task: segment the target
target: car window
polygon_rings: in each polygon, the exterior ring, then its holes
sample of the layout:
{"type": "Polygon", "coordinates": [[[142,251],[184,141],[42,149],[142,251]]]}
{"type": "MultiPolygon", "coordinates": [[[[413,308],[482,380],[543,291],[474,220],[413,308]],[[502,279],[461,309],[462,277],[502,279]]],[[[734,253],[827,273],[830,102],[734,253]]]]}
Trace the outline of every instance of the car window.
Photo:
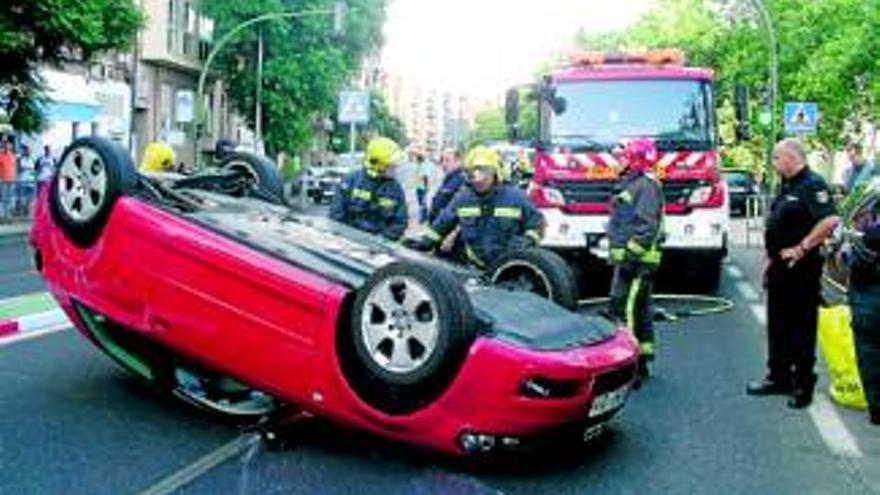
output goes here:
{"type": "Polygon", "coordinates": [[[749,174],[744,172],[724,172],[723,174],[725,179],[728,184],[733,185],[737,185],[744,186],[749,185],[753,182],[749,174]]]}

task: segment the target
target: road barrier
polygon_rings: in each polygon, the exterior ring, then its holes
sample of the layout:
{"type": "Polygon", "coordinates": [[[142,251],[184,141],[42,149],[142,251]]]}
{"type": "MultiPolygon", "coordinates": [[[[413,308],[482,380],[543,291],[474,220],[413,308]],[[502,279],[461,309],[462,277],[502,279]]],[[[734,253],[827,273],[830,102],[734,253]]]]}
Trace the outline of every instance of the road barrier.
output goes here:
{"type": "Polygon", "coordinates": [[[749,247],[753,246],[752,238],[755,234],[758,241],[755,245],[759,245],[763,238],[764,224],[765,226],[764,215],[768,210],[769,204],[769,199],[766,195],[754,194],[746,197],[746,213],[745,217],[746,229],[746,246],[749,247]]]}
{"type": "Polygon", "coordinates": [[[32,215],[34,202],[36,197],[39,184],[37,181],[28,180],[26,181],[0,182],[0,222],[9,222],[29,219],[32,215]]]}

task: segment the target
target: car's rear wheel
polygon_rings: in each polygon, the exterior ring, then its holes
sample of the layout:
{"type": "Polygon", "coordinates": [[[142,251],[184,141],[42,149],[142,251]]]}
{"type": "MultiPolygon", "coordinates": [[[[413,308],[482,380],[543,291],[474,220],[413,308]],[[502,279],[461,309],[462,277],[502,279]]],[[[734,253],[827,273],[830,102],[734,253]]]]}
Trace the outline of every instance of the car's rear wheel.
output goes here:
{"type": "Polygon", "coordinates": [[[122,147],[112,141],[95,137],[87,137],[78,139],[68,146],[61,158],[56,175],[52,182],[49,193],[50,210],[53,220],[71,241],[81,247],[88,247],[96,241],[108,219],[114,203],[121,196],[135,190],[137,182],[137,173],[129,155],[122,147]]]}
{"type": "Polygon", "coordinates": [[[350,353],[343,344],[340,358],[347,379],[361,398],[374,407],[390,414],[406,414],[425,406],[438,397],[447,387],[458,370],[475,335],[474,317],[470,301],[458,281],[449,273],[423,264],[410,262],[395,262],[380,269],[373,274],[355,298],[350,324],[343,343],[350,345],[350,353]]]}
{"type": "Polygon", "coordinates": [[[578,294],[577,282],[573,271],[562,257],[551,251],[539,248],[532,248],[523,250],[513,250],[498,257],[486,270],[486,275],[490,283],[497,287],[512,290],[531,292],[548,299],[559,305],[571,310],[576,310],[578,306],[577,300],[578,294]]]}
{"type": "Polygon", "coordinates": [[[255,192],[258,197],[283,205],[284,193],[284,185],[282,177],[274,163],[264,157],[255,154],[243,152],[237,152],[229,155],[220,164],[221,171],[227,173],[237,173],[240,177],[242,188],[235,192],[242,195],[255,192]]]}

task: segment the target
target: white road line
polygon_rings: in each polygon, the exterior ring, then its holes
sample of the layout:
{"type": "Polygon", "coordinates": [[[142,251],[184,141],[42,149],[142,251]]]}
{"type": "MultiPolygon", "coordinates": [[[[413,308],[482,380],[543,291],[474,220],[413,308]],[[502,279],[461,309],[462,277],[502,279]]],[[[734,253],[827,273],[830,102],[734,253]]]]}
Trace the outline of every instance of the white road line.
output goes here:
{"type": "Polygon", "coordinates": [[[739,293],[745,300],[750,301],[756,301],[760,300],[760,296],[757,292],[751,285],[751,284],[745,281],[741,281],[736,283],[736,288],[739,293]]]}
{"type": "Polygon", "coordinates": [[[63,322],[37,331],[33,331],[26,333],[18,333],[8,336],[0,338],[0,347],[2,347],[18,343],[43,337],[52,334],[60,332],[70,328],[70,322],[63,322]]]}
{"type": "Polygon", "coordinates": [[[750,308],[753,315],[761,326],[766,326],[767,322],[766,313],[766,306],[762,304],[751,304],[750,308]]]}
{"type": "Polygon", "coordinates": [[[863,454],[854,438],[847,428],[835,409],[826,396],[822,394],[816,394],[813,403],[809,409],[810,417],[829,449],[836,455],[852,458],[862,458],[863,454]]]}
{"type": "Polygon", "coordinates": [[[242,435],[210,452],[193,463],[170,475],[144,491],[138,493],[138,495],[168,495],[183,487],[220,464],[237,455],[246,449],[251,447],[261,440],[258,434],[254,434],[242,435]]]}
{"type": "Polygon", "coordinates": [[[732,278],[739,280],[745,276],[738,266],[731,264],[726,266],[726,270],[728,275],[732,278]]]}

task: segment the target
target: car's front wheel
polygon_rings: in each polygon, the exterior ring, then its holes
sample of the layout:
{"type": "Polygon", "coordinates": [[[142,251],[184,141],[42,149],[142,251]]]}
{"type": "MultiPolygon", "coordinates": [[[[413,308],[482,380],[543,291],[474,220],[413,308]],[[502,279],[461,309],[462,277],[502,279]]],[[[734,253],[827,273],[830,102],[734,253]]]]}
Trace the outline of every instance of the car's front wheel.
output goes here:
{"type": "Polygon", "coordinates": [[[348,381],[364,401],[388,414],[406,414],[427,405],[446,389],[460,366],[475,335],[473,311],[468,297],[461,285],[450,273],[424,264],[411,262],[395,262],[378,270],[359,291],[355,299],[350,324],[343,343],[351,344],[347,353],[343,344],[340,358],[348,381]]]}

